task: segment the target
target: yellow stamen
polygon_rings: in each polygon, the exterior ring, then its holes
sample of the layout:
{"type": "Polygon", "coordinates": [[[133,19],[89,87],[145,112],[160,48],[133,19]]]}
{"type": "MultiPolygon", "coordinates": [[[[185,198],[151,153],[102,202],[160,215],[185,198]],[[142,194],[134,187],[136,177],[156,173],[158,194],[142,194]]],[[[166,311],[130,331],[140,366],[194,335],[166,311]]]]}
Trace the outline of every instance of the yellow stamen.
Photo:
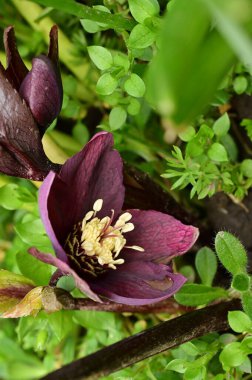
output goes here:
{"type": "Polygon", "coordinates": [[[126,245],[126,241],[124,234],[133,230],[135,224],[127,222],[133,217],[129,212],[123,213],[112,227],[114,213],[113,209],[111,217],[106,216],[100,219],[95,214],[102,209],[103,201],[102,199],[98,199],[93,206],[93,211],[89,211],[85,216],[82,222],[81,227],[82,232],[81,237],[81,247],[84,249],[81,255],[92,256],[97,258],[98,263],[102,266],[106,265],[112,269],[116,269],[116,265],[120,265],[124,263],[124,259],[117,258],[124,247],[143,252],[144,248],[135,245],[128,247],[126,245]]]}

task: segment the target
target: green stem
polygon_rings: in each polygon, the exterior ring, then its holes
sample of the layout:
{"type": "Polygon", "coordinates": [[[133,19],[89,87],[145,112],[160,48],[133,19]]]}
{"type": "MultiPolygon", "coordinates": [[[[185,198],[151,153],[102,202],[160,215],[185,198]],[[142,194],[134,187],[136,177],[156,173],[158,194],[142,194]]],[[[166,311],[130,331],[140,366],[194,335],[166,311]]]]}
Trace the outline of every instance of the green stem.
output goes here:
{"type": "Polygon", "coordinates": [[[136,24],[135,21],[126,18],[120,15],[116,15],[107,13],[78,3],[71,0],[32,0],[32,1],[48,7],[52,7],[59,10],[82,19],[85,19],[106,24],[108,28],[115,29],[125,29],[131,31],[136,24]]]}

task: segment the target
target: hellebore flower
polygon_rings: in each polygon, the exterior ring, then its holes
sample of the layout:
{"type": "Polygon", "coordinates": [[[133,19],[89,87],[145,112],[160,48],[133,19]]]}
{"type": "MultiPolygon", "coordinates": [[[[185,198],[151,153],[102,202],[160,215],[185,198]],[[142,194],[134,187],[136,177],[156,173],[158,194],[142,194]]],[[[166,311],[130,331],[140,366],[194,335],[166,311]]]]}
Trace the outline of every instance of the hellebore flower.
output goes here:
{"type": "Polygon", "coordinates": [[[62,87],[60,74],[58,64],[58,37],[57,26],[53,26],[50,33],[50,43],[48,55],[41,55],[33,59],[31,72],[29,72],[22,60],[16,47],[14,29],[10,26],[4,30],[4,42],[7,59],[7,68],[5,69],[0,62],[0,171],[6,174],[36,180],[43,180],[50,170],[59,170],[59,166],[49,161],[44,152],[41,140],[42,135],[51,122],[56,118],[60,111],[62,103],[62,87]]]}
{"type": "Polygon", "coordinates": [[[171,258],[184,254],[193,245],[198,235],[197,228],[185,225],[171,216],[155,211],[143,211],[136,209],[121,211],[124,200],[124,192],[121,157],[117,151],[112,149],[113,145],[113,138],[110,133],[102,132],[95,136],[79,153],[67,160],[58,174],[50,172],[40,188],[39,197],[40,213],[47,232],[52,242],[57,257],[40,252],[35,248],[30,248],[29,253],[41,260],[59,268],[53,276],[55,280],[61,275],[72,275],[78,288],[96,301],[102,301],[98,296],[103,296],[115,302],[131,305],[143,305],[163,300],[177,292],[186,280],[181,274],[172,273],[171,258]]]}

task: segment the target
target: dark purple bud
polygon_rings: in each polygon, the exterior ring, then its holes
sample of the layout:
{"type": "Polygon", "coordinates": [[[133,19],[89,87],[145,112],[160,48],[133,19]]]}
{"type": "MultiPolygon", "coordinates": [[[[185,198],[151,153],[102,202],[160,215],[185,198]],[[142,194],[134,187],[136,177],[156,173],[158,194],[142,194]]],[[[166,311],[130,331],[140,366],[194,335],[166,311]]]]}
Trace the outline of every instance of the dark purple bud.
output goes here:
{"type": "MultiPolygon", "coordinates": [[[[50,170],[58,171],[60,166],[51,162],[45,155],[41,141],[41,137],[47,124],[57,116],[61,108],[62,90],[61,81],[57,67],[58,52],[57,43],[57,28],[55,25],[50,32],[50,46],[48,55],[34,59],[43,68],[39,70],[40,86],[41,93],[44,86],[43,81],[48,81],[51,94],[54,98],[55,112],[45,99],[44,94],[37,94],[37,99],[41,106],[38,113],[38,107],[33,107],[40,117],[41,124],[38,125],[39,122],[29,107],[29,103],[22,99],[19,92],[21,84],[29,77],[33,77],[33,70],[29,73],[20,56],[16,47],[14,31],[13,27],[6,28],[4,34],[4,41],[7,59],[7,66],[6,70],[0,63],[0,172],[10,175],[35,180],[43,180],[50,170]],[[47,119],[43,115],[49,115],[47,119]],[[45,127],[41,130],[41,126],[45,127]]],[[[33,92],[33,83],[31,88],[33,92]]],[[[35,80],[36,84],[39,80],[35,80]]],[[[35,85],[35,90],[38,90],[35,85]]]]}
{"type": "Polygon", "coordinates": [[[58,166],[49,161],[44,152],[42,144],[39,130],[25,101],[21,99],[19,95],[9,82],[5,76],[4,69],[0,68],[0,172],[11,175],[36,180],[43,180],[50,170],[57,170],[58,166]]]}
{"type": "Polygon", "coordinates": [[[51,29],[50,38],[50,43],[48,56],[42,55],[33,59],[32,64],[32,70],[27,74],[22,83],[19,92],[21,96],[27,103],[35,120],[40,126],[45,128],[49,126],[53,120],[57,117],[61,109],[63,96],[62,84],[61,79],[58,62],[58,38],[57,27],[55,26],[51,29]]]}
{"type": "Polygon", "coordinates": [[[42,55],[32,60],[32,69],[25,78],[21,85],[19,92],[22,98],[25,100],[29,107],[34,118],[39,125],[45,128],[57,117],[61,109],[62,103],[62,87],[58,70],[48,57],[42,55]]]}

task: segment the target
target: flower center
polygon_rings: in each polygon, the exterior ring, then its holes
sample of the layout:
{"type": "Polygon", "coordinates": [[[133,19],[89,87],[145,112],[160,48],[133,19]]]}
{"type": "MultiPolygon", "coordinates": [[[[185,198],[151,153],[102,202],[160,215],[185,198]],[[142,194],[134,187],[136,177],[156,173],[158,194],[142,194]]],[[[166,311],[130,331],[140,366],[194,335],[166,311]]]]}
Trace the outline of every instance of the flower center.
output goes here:
{"type": "Polygon", "coordinates": [[[124,259],[118,257],[123,248],[127,248],[143,252],[144,248],[137,246],[127,246],[124,234],[133,230],[134,226],[130,221],[132,216],[128,211],[119,216],[115,224],[113,226],[114,210],[111,210],[111,217],[107,216],[101,219],[100,219],[95,215],[102,209],[103,203],[103,199],[98,199],[93,206],[93,210],[88,212],[85,216],[83,220],[75,225],[72,232],[68,235],[65,246],[69,259],[76,265],[77,265],[79,270],[83,271],[96,277],[98,275],[103,273],[109,269],[116,269],[118,265],[124,264],[124,259]]]}

